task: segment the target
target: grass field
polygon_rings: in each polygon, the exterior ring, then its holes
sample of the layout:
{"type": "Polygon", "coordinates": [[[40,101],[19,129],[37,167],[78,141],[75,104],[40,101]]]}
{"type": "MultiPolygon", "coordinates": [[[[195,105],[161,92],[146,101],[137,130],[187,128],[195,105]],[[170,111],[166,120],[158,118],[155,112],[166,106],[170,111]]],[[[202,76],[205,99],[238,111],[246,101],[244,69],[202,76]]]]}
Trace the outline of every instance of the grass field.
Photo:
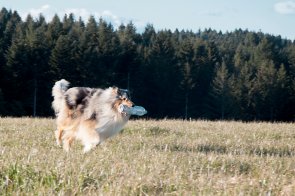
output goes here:
{"type": "Polygon", "coordinates": [[[121,133],[96,148],[87,154],[82,154],[82,147],[79,142],[75,142],[72,150],[68,154],[55,145],[54,133],[55,125],[53,119],[15,118],[0,118],[0,195],[30,194],[43,195],[197,195],[292,195],[295,191],[295,123],[258,123],[195,121],[166,120],[158,121],[148,121],[142,120],[130,121],[121,133]]]}

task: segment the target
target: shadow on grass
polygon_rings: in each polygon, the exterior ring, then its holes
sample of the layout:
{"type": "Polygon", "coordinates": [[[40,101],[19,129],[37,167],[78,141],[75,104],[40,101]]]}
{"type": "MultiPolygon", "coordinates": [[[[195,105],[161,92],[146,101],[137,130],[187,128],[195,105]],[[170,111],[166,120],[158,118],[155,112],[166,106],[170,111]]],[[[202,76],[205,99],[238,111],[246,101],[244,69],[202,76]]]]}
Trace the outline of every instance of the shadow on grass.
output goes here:
{"type": "Polygon", "coordinates": [[[127,188],[129,189],[128,195],[163,195],[163,193],[170,194],[168,193],[172,194],[172,193],[177,191],[177,185],[171,184],[163,184],[157,183],[155,184],[142,184],[137,187],[131,187],[127,188]]]}
{"type": "Polygon", "coordinates": [[[201,144],[193,147],[181,145],[175,144],[171,145],[155,145],[154,148],[160,151],[180,152],[200,152],[208,154],[209,153],[227,154],[227,150],[226,146],[213,145],[205,144],[201,144]]]}
{"type": "Polygon", "coordinates": [[[284,148],[278,148],[272,147],[268,148],[262,147],[264,148],[258,148],[250,149],[249,154],[251,154],[261,156],[272,156],[287,157],[291,157],[295,156],[295,152],[294,149],[290,149],[286,147],[284,148]]]}
{"type": "Polygon", "coordinates": [[[171,130],[164,128],[156,127],[153,127],[149,128],[147,131],[146,129],[145,135],[150,136],[155,136],[166,135],[171,133],[171,130]]]}
{"type": "Polygon", "coordinates": [[[265,147],[258,147],[252,146],[254,147],[235,148],[231,148],[224,145],[212,144],[200,144],[196,146],[188,146],[176,144],[171,144],[173,145],[155,145],[154,148],[160,151],[179,152],[194,153],[203,153],[207,154],[211,153],[222,154],[241,155],[260,156],[268,156],[289,157],[294,157],[295,153],[294,149],[291,149],[286,146],[287,147],[282,147],[278,148],[272,147],[267,148],[265,147]]]}
{"type": "Polygon", "coordinates": [[[127,128],[123,129],[120,133],[127,133],[129,134],[140,133],[146,136],[151,136],[155,137],[160,136],[173,134],[177,134],[178,136],[182,136],[183,134],[184,133],[176,132],[171,133],[173,132],[170,129],[158,127],[159,126],[157,126],[146,129],[142,129],[136,128],[135,129],[127,128]]]}

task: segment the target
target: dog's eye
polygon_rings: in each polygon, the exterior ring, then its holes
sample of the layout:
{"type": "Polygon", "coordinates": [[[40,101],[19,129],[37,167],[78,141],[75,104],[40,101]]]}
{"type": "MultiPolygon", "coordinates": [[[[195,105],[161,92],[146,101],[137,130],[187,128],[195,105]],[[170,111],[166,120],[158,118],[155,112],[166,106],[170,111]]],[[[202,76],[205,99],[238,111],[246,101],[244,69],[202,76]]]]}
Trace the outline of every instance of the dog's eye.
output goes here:
{"type": "Polygon", "coordinates": [[[127,101],[127,98],[125,97],[122,99],[125,101],[127,101]]]}

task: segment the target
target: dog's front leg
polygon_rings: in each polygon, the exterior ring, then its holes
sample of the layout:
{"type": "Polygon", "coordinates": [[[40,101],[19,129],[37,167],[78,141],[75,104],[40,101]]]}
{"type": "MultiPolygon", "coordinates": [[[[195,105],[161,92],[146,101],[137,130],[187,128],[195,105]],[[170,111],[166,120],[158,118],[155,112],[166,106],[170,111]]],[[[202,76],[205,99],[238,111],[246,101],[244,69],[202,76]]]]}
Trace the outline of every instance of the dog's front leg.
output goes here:
{"type": "Polygon", "coordinates": [[[63,130],[60,128],[58,128],[55,132],[56,144],[59,146],[61,146],[62,142],[62,136],[63,130]]]}

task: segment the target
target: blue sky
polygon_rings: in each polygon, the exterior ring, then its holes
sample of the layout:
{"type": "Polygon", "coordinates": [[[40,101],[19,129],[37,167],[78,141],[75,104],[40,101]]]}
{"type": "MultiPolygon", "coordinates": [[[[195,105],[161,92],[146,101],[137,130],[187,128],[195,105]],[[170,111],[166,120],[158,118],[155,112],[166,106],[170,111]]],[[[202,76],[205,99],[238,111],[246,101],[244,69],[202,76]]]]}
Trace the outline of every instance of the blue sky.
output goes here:
{"type": "Polygon", "coordinates": [[[223,32],[232,31],[238,28],[254,31],[260,31],[274,35],[281,35],[282,38],[295,39],[295,0],[183,0],[181,1],[171,0],[110,0],[32,0],[28,1],[16,0],[1,0],[0,6],[9,9],[15,10],[24,18],[29,13],[36,18],[41,12],[46,18],[48,22],[56,12],[61,18],[66,13],[74,13],[76,17],[80,16],[87,21],[90,14],[97,18],[101,17],[112,23],[116,27],[122,23],[127,23],[131,21],[135,24],[138,30],[141,32],[148,23],[152,24],[157,29],[168,29],[175,30],[176,28],[180,29],[191,30],[196,32],[200,29],[211,28],[223,32]]]}

